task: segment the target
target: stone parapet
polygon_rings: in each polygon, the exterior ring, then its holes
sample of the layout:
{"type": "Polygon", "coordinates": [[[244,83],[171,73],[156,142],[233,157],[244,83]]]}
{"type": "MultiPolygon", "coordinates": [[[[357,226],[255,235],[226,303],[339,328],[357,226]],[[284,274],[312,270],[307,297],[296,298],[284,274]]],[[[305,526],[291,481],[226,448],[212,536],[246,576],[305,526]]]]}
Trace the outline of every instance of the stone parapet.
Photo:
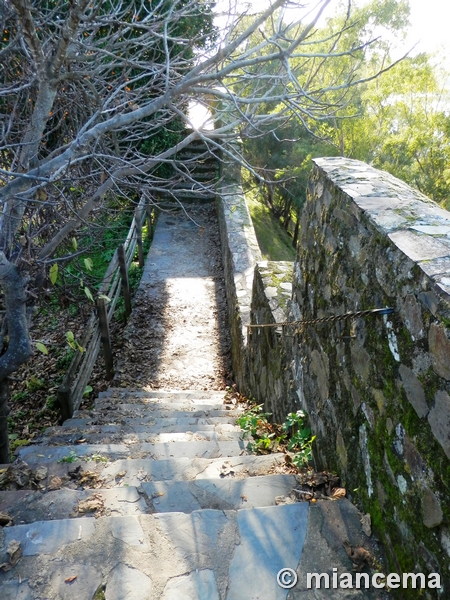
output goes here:
{"type": "MultiPolygon", "coordinates": [[[[393,571],[418,572],[440,571],[445,583],[445,598],[450,592],[450,214],[404,183],[361,162],[340,158],[317,159],[309,182],[308,199],[303,210],[300,242],[294,273],[290,320],[321,318],[370,308],[393,307],[394,314],[308,327],[291,343],[292,379],[296,394],[309,416],[313,431],[317,436],[317,457],[320,467],[338,471],[358,504],[371,514],[373,525],[385,544],[393,571]]],[[[403,591],[403,598],[417,598],[416,591],[403,591]]]]}
{"type": "Polygon", "coordinates": [[[227,179],[223,182],[219,190],[218,201],[219,224],[226,285],[229,323],[231,332],[232,344],[232,358],[234,377],[239,389],[243,392],[247,392],[247,326],[250,322],[250,311],[252,288],[255,266],[262,258],[249,212],[241,186],[239,182],[227,179]]]}

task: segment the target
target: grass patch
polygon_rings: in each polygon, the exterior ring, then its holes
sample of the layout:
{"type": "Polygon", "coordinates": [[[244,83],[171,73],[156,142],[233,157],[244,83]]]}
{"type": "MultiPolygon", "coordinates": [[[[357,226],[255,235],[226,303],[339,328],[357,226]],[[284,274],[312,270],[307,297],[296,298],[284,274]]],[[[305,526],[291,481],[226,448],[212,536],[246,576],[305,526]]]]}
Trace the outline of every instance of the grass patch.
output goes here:
{"type": "Polygon", "coordinates": [[[251,194],[246,194],[246,198],[253,223],[258,243],[264,259],[274,261],[294,261],[296,252],[292,245],[292,239],[272,215],[268,207],[251,196],[251,194]]]}

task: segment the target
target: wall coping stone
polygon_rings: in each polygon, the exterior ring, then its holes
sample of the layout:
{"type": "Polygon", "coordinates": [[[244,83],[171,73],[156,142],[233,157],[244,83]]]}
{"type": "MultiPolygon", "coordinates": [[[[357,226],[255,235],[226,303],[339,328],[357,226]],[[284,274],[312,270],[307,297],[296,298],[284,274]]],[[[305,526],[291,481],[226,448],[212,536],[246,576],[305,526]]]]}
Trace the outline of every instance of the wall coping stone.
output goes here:
{"type": "MultiPolygon", "coordinates": [[[[442,208],[424,195],[388,173],[376,169],[360,161],[338,157],[315,158],[313,161],[326,177],[349,197],[369,219],[381,233],[386,234],[396,247],[417,264],[427,277],[432,280],[436,293],[450,300],[450,212],[442,208]]],[[[354,210],[354,206],[348,206],[353,215],[359,221],[360,213],[354,210]]]]}

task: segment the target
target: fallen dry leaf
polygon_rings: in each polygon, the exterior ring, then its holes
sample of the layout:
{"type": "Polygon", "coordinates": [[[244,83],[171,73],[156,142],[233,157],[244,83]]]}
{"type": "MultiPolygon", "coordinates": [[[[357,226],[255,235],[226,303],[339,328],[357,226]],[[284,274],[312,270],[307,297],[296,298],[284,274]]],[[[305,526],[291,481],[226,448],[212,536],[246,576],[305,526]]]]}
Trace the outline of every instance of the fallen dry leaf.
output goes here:
{"type": "Polygon", "coordinates": [[[52,476],[49,482],[47,487],[48,491],[52,491],[60,489],[62,482],[61,478],[60,478],[56,476],[52,476]]]}
{"type": "Polygon", "coordinates": [[[94,494],[94,495],[84,500],[79,500],[77,508],[78,509],[78,513],[83,514],[100,510],[104,509],[104,499],[98,494],[94,494]]]}
{"type": "Polygon", "coordinates": [[[35,479],[38,481],[45,480],[48,474],[48,469],[44,466],[40,466],[35,472],[35,479]]]}
{"type": "Polygon", "coordinates": [[[9,557],[9,561],[13,567],[16,565],[22,556],[22,550],[20,542],[16,540],[11,540],[8,545],[7,550],[9,557]]]}
{"type": "Polygon", "coordinates": [[[332,499],[336,499],[345,498],[346,496],[346,489],[344,488],[333,488],[332,490],[331,497],[332,499]]]}

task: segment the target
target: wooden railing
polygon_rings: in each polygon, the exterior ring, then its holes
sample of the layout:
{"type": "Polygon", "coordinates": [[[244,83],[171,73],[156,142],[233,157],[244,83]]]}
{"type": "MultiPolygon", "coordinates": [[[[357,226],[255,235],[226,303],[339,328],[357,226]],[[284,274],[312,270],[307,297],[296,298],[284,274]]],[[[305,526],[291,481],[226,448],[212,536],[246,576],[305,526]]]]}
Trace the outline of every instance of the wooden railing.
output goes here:
{"type": "Polygon", "coordinates": [[[80,345],[83,351],[77,350],[73,360],[57,393],[60,406],[62,420],[70,418],[80,405],[101,347],[104,355],[106,377],[109,381],[114,375],[109,326],[122,290],[124,298],[126,319],[131,314],[131,299],[128,278],[128,272],[134,257],[136,246],[138,246],[139,266],[143,268],[144,264],[142,233],[142,223],[147,220],[149,238],[153,235],[152,225],[153,221],[152,209],[145,202],[143,197],[135,210],[133,220],[124,243],[119,245],[110,262],[101,285],[97,293],[96,306],[89,319],[80,345]]]}

